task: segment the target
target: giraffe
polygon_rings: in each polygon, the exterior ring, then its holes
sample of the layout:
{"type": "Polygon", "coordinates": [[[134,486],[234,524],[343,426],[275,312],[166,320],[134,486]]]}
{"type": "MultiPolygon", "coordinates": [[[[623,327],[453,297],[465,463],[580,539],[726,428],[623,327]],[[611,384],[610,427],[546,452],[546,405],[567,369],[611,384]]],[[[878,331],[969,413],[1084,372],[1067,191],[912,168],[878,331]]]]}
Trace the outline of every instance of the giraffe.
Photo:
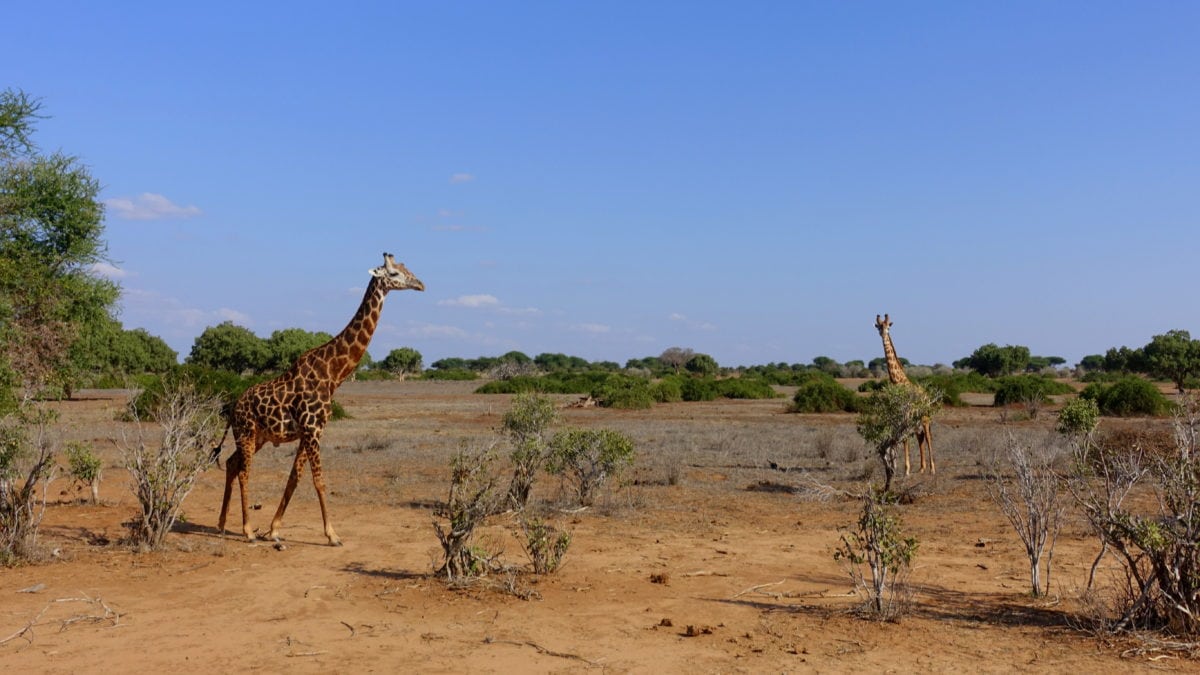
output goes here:
{"type": "MultiPolygon", "coordinates": [[[[328,513],[320,457],[320,439],[330,414],[333,393],[354,371],[365,353],[378,321],[386,294],[392,290],[424,290],[424,284],[388,253],[384,253],[384,265],[369,271],[372,277],[359,308],[347,326],[331,340],[302,354],[289,370],[272,380],[252,386],[241,395],[229,411],[226,434],[232,429],[236,447],[226,464],[226,481],[217,530],[224,533],[233,484],[236,477],[240,487],[244,536],[252,542],[256,535],[249,525],[247,487],[252,457],[267,441],[276,445],[298,440],[298,448],[282,499],[271,523],[269,537],[277,542],[282,518],[303,471],[305,461],[309,463],[322,514],[325,534],[330,545],[341,546],[341,541],[333,529],[328,513]]],[[[214,460],[219,458],[220,444],[213,451],[214,460]]]]}
{"type": "MultiPolygon", "coordinates": [[[[920,388],[917,384],[909,380],[896,353],[890,334],[891,321],[887,313],[881,318],[877,314],[875,325],[882,338],[889,380],[892,384],[920,388]]],[[[919,472],[924,473],[926,465],[926,453],[928,449],[928,465],[931,474],[936,473],[932,444],[931,421],[929,415],[922,416],[921,424],[916,433],[919,451],[920,467],[919,472]]],[[[906,475],[911,473],[909,442],[905,437],[904,444],[905,469],[906,475]]]]}

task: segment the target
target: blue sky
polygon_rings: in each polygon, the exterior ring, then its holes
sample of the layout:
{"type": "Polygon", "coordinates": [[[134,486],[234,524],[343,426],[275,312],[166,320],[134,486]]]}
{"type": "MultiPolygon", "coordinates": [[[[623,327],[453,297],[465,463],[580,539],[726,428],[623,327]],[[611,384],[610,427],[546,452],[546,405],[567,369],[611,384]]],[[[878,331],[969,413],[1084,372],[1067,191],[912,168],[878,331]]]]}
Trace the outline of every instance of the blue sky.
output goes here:
{"type": "Polygon", "coordinates": [[[1028,345],[1034,353],[1077,359],[1179,327],[1197,332],[1196,262],[1200,253],[1200,5],[1188,3],[715,2],[171,3],[48,1],[9,6],[0,84],[41,98],[47,115],[36,137],[42,148],[76,154],[104,186],[111,274],[123,286],[121,321],[163,337],[183,357],[204,328],[230,319],[264,336],[287,326],[336,333],[354,313],[371,269],[390,251],[426,283],[427,293],[392,293],[370,350],[377,359],[400,345],[417,348],[429,363],[441,357],[555,352],[622,362],[678,345],[711,354],[723,365],[875,358],[882,353],[873,323],[876,313],[890,312],[899,353],[917,363],[949,363],[987,342],[1028,345]]]}

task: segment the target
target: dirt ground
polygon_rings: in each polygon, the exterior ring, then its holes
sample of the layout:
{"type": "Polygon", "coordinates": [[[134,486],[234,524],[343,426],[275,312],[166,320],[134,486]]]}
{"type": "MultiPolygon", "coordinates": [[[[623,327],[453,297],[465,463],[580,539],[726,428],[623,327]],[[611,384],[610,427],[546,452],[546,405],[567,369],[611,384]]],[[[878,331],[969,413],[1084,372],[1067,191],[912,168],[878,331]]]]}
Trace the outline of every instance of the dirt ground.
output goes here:
{"type": "MultiPolygon", "coordinates": [[[[563,409],[564,424],[619,428],[636,439],[640,460],[629,482],[586,511],[559,510],[555,520],[574,534],[564,567],[552,576],[517,575],[514,584],[534,594],[524,600],[502,589],[504,578],[453,591],[431,573],[440,551],[432,526],[432,506],[448,489],[448,459],[463,443],[479,445],[494,439],[510,397],[471,394],[472,383],[350,382],[336,396],[353,418],[330,424],[322,447],[333,520],[344,547],[326,546],[314,491],[306,476],[286,514],[282,543],[243,541],[234,502],[229,533],[216,532],[224,471],[210,469],[185,503],[186,520],[170,535],[165,552],[135,553],[120,542],[136,508],[121,461],[123,391],[84,391],[78,400],[60,403],[64,440],[90,440],[106,462],[100,505],[89,505],[60,478],[41,530],[48,561],[0,570],[0,640],[30,629],[0,645],[0,670],[13,673],[122,671],[229,672],[559,672],[591,670],[622,672],[1127,672],[1132,669],[1194,670],[1196,663],[1162,655],[1123,655],[1128,645],[1101,641],[1078,629],[1084,616],[1077,600],[1097,546],[1077,519],[1066,525],[1055,551],[1051,599],[1029,597],[1027,560],[1014,533],[988,498],[979,479],[983,456],[1009,428],[1033,438],[1049,433],[1050,417],[1004,423],[991,407],[943,410],[934,421],[937,477],[912,477],[922,496],[901,510],[906,530],[919,539],[910,612],[896,623],[859,619],[850,578],[833,558],[841,527],[856,521],[858,502],[805,488],[822,482],[850,489],[879,471],[845,415],[808,416],[783,413],[785,400],[666,404],[647,411],[563,409]]],[[[283,489],[294,446],[262,449],[252,475],[253,525],[265,531],[283,489]]],[[[514,567],[526,562],[511,515],[497,517],[482,537],[514,567]]],[[[534,497],[551,503],[561,497],[557,479],[541,476],[534,497]]]]}

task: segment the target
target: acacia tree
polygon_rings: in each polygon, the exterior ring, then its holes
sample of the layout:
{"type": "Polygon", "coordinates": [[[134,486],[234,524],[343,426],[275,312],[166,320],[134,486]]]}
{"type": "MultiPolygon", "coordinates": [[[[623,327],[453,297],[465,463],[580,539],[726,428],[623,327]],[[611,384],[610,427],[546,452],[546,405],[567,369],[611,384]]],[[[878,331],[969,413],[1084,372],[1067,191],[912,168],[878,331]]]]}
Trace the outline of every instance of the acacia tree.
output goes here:
{"type": "Polygon", "coordinates": [[[31,139],[42,103],[22,92],[9,89],[0,93],[0,369],[10,405],[13,385],[31,393],[55,381],[69,391],[71,384],[71,348],[88,327],[112,321],[112,311],[120,290],[115,284],[90,274],[91,265],[104,261],[103,206],[98,200],[99,184],[76,158],[60,153],[41,155],[31,139]]]}
{"type": "Polygon", "coordinates": [[[1200,375],[1200,341],[1192,339],[1187,330],[1171,330],[1164,334],[1153,336],[1151,342],[1141,348],[1146,368],[1152,376],[1172,381],[1180,393],[1184,393],[1186,381],[1200,375]]]}
{"type": "Polygon", "coordinates": [[[669,367],[673,368],[674,372],[678,373],[683,366],[696,354],[691,348],[671,347],[662,352],[658,358],[660,362],[669,367]]]}
{"type": "Polygon", "coordinates": [[[953,364],[957,367],[968,367],[986,376],[996,377],[1024,371],[1030,362],[1031,354],[1028,347],[1008,345],[1001,347],[993,343],[989,343],[979,347],[968,357],[958,360],[953,364]]]}
{"type": "Polygon", "coordinates": [[[289,328],[275,331],[265,342],[268,354],[264,364],[265,370],[280,371],[288,369],[304,353],[331,340],[332,336],[325,332],[312,332],[299,328],[289,328]]]}
{"type": "Polygon", "coordinates": [[[382,360],[377,364],[379,368],[398,375],[401,379],[410,374],[419,374],[422,370],[422,356],[419,351],[408,347],[401,347],[393,350],[382,360]]]}
{"type": "Polygon", "coordinates": [[[190,364],[237,373],[260,370],[268,363],[270,352],[265,342],[248,329],[227,321],[215,326],[211,326],[195,339],[192,349],[185,362],[190,364]]]}

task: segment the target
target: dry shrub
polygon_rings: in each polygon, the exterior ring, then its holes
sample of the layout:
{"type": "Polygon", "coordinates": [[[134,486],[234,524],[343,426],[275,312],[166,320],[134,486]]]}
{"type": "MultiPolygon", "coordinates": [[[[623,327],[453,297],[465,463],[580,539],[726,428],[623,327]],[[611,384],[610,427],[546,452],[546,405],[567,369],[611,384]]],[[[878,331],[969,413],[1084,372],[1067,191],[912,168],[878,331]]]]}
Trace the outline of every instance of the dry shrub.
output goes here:
{"type": "Polygon", "coordinates": [[[201,473],[213,464],[211,450],[219,441],[223,429],[222,404],[218,398],[201,393],[188,384],[168,384],[150,405],[151,414],[161,431],[161,440],[154,449],[146,444],[144,423],[137,419],[137,439],[133,442],[124,441],[122,450],[125,466],[132,478],[134,491],[140,506],[139,518],[131,525],[131,544],[151,550],[162,548],[166,536],[180,516],[183,502],[194,487],[201,473]]]}
{"type": "Polygon", "coordinates": [[[53,453],[54,444],[49,433],[50,424],[58,417],[53,411],[34,405],[27,401],[0,423],[0,564],[8,565],[36,557],[38,529],[45,512],[47,492],[56,468],[53,453]]]}
{"type": "Polygon", "coordinates": [[[988,493],[1011,523],[1020,538],[1030,562],[1031,576],[1031,592],[1034,597],[1040,597],[1049,591],[1051,568],[1055,543],[1063,522],[1066,500],[1060,499],[1059,478],[1053,468],[1058,455],[1057,449],[1048,443],[1038,444],[1023,443],[1010,434],[1002,457],[994,459],[985,484],[988,493]],[[1044,591],[1042,581],[1042,560],[1044,553],[1046,557],[1044,591]]]}
{"type": "Polygon", "coordinates": [[[883,620],[896,620],[906,611],[911,601],[911,589],[907,581],[918,546],[916,538],[903,536],[902,525],[892,506],[885,502],[886,493],[872,489],[862,493],[863,506],[856,529],[842,528],[840,543],[833,558],[843,564],[863,602],[862,610],[864,614],[883,620]]]}
{"type": "Polygon", "coordinates": [[[433,526],[443,549],[443,561],[436,573],[445,576],[448,581],[455,581],[487,574],[497,557],[481,547],[473,545],[474,530],[496,511],[503,498],[495,489],[496,477],[495,471],[496,455],[493,445],[479,452],[463,448],[451,459],[451,482],[447,500],[435,509],[435,516],[445,519],[445,525],[435,519],[433,526]]]}
{"type": "Polygon", "coordinates": [[[539,518],[522,516],[520,523],[523,536],[522,545],[530,561],[535,574],[551,574],[559,568],[571,542],[571,534],[545,522],[539,518]]]}

